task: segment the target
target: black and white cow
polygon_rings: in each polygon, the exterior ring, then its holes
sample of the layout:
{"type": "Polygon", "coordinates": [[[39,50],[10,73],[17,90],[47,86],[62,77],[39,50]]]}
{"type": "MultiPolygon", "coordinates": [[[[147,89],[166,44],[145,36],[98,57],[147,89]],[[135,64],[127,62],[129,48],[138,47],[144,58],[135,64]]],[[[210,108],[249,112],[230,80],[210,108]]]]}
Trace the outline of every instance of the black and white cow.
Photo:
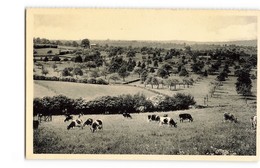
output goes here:
{"type": "Polygon", "coordinates": [[[160,122],[160,116],[156,115],[152,114],[154,115],[148,115],[148,121],[150,122],[151,121],[160,122]]]}
{"type": "Polygon", "coordinates": [[[82,130],[86,125],[89,126],[90,126],[90,130],[94,133],[96,130],[100,130],[103,129],[103,124],[102,120],[98,119],[99,120],[94,120],[90,118],[89,119],[88,118],[84,124],[83,123],[82,130]]]}
{"type": "Polygon", "coordinates": [[[257,116],[252,116],[251,119],[250,118],[252,128],[255,129],[257,128],[257,116]]]}
{"type": "Polygon", "coordinates": [[[160,125],[168,125],[172,127],[173,125],[176,129],[177,127],[177,122],[175,122],[172,118],[168,117],[160,117],[160,125]]]}
{"type": "Polygon", "coordinates": [[[132,119],[132,115],[131,117],[130,113],[123,113],[123,115],[125,118],[129,118],[132,119]]]}
{"type": "Polygon", "coordinates": [[[183,122],[183,120],[189,120],[189,122],[193,122],[193,119],[191,115],[187,113],[181,113],[183,114],[179,114],[180,123],[181,122],[183,122]]]}
{"type": "Polygon", "coordinates": [[[233,114],[229,113],[224,113],[224,120],[227,121],[227,120],[233,122],[237,123],[238,122],[237,118],[235,118],[233,114]]]}
{"type": "Polygon", "coordinates": [[[78,117],[78,119],[74,120],[71,121],[71,122],[67,127],[68,130],[75,127],[81,127],[82,128],[83,121],[82,120],[80,117],[83,115],[81,113],[78,117]]]}
{"type": "Polygon", "coordinates": [[[64,121],[65,122],[70,121],[68,120],[73,120],[73,116],[69,115],[64,116],[66,117],[64,121]]]}

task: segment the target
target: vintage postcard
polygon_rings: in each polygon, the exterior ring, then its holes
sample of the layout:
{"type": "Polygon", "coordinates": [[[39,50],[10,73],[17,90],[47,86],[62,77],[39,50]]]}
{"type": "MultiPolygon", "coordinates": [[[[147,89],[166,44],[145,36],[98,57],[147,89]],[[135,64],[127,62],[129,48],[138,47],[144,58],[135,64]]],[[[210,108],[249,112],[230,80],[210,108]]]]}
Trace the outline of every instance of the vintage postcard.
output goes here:
{"type": "Polygon", "coordinates": [[[26,159],[99,159],[106,160],[110,159],[119,160],[184,160],[255,161],[259,159],[259,151],[257,133],[257,103],[258,57],[259,11],[227,10],[198,10],[142,9],[40,8],[27,8],[26,13],[26,149],[26,159]]]}

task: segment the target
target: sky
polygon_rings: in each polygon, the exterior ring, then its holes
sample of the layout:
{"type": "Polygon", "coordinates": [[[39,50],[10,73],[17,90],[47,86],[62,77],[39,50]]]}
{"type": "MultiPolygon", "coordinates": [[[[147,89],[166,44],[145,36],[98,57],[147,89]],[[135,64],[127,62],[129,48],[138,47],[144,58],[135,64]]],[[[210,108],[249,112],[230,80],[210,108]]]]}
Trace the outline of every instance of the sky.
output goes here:
{"type": "Polygon", "coordinates": [[[34,14],[33,31],[34,37],[47,38],[51,40],[80,40],[86,38],[94,40],[152,40],[157,41],[180,40],[203,42],[216,42],[242,40],[253,40],[257,39],[257,17],[252,15],[242,15],[243,13],[239,15],[233,13],[217,12],[195,12],[172,10],[122,10],[108,9],[98,10],[93,9],[91,10],[76,10],[43,12],[34,14]]]}

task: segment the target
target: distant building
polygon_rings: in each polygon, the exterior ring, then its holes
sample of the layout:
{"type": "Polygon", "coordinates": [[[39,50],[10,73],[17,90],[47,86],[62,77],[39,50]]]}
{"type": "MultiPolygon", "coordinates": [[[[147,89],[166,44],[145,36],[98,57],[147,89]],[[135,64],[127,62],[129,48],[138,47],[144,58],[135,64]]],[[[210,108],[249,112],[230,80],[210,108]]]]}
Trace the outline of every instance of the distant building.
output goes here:
{"type": "Polygon", "coordinates": [[[97,44],[90,44],[90,48],[93,48],[97,47],[97,44]]]}
{"type": "Polygon", "coordinates": [[[198,56],[198,58],[205,60],[208,60],[212,57],[210,56],[198,56]]]}

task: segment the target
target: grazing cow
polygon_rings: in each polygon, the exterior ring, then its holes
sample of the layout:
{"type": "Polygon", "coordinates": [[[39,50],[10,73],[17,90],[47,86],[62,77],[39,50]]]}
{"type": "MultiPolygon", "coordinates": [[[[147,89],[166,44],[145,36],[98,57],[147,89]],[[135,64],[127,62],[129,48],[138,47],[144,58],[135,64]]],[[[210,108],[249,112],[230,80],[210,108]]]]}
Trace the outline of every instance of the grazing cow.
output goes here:
{"type": "Polygon", "coordinates": [[[191,115],[187,113],[182,113],[184,114],[179,114],[180,123],[181,122],[183,122],[183,120],[189,120],[189,122],[193,122],[193,119],[191,115]]]}
{"type": "Polygon", "coordinates": [[[224,113],[224,119],[225,121],[228,120],[232,122],[238,123],[236,122],[238,122],[237,118],[235,118],[233,114],[229,113],[224,113]]]}
{"type": "Polygon", "coordinates": [[[71,120],[73,120],[73,116],[69,115],[67,115],[64,121],[65,122],[71,120]]]}
{"type": "Polygon", "coordinates": [[[257,116],[252,116],[250,120],[251,120],[251,124],[253,129],[256,129],[257,127],[257,116]]]}
{"type": "Polygon", "coordinates": [[[81,113],[78,117],[78,119],[74,120],[71,121],[71,122],[67,127],[68,130],[75,127],[81,127],[82,128],[83,121],[81,121],[83,120],[79,118],[83,115],[81,113]]]}
{"type": "Polygon", "coordinates": [[[123,115],[125,118],[129,118],[132,119],[132,115],[131,117],[130,113],[123,113],[123,115]]]}
{"type": "Polygon", "coordinates": [[[164,114],[163,117],[168,117],[168,114],[164,114]]]}
{"type": "Polygon", "coordinates": [[[103,129],[103,122],[100,120],[95,120],[92,124],[90,129],[92,129],[90,130],[94,133],[98,128],[99,130],[103,129]]]}
{"type": "Polygon", "coordinates": [[[83,123],[82,130],[85,125],[89,125],[90,126],[90,130],[94,133],[98,128],[99,130],[103,129],[103,124],[102,120],[94,120],[90,118],[89,119],[88,118],[84,124],[83,123]]]}
{"type": "Polygon", "coordinates": [[[33,129],[38,129],[39,125],[39,121],[37,120],[33,120],[33,129]]]}
{"type": "Polygon", "coordinates": [[[156,115],[148,115],[148,120],[149,122],[152,121],[160,122],[160,116],[156,115]]]}
{"type": "Polygon", "coordinates": [[[175,122],[172,118],[168,117],[161,117],[160,120],[160,125],[165,125],[163,124],[168,125],[172,127],[173,125],[176,129],[177,127],[177,122],[175,122]]]}

